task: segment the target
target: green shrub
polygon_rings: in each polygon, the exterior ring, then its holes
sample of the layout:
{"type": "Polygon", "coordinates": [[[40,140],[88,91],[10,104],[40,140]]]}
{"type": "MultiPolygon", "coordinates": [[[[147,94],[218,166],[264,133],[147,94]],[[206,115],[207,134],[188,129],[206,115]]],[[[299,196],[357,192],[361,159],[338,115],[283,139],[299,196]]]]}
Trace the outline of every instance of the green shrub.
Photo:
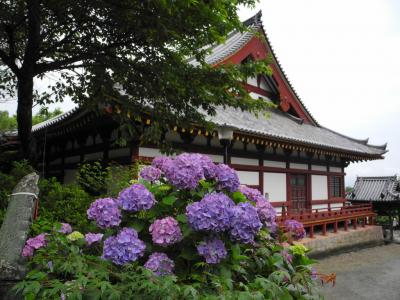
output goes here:
{"type": "Polygon", "coordinates": [[[80,165],[78,170],[77,177],[77,183],[88,193],[93,195],[97,195],[104,194],[107,190],[106,191],[105,181],[108,175],[107,168],[104,167],[101,162],[97,161],[90,163],[84,163],[80,165]]]}
{"type": "Polygon", "coordinates": [[[83,188],[76,184],[68,185],[63,185],[54,178],[42,179],[39,182],[40,195],[39,193],[39,218],[35,223],[33,227],[35,233],[48,230],[45,229],[52,229],[50,225],[56,222],[65,222],[69,223],[77,229],[82,230],[89,227],[90,223],[88,222],[86,212],[90,204],[93,200],[93,197],[86,192],[83,188]]]}

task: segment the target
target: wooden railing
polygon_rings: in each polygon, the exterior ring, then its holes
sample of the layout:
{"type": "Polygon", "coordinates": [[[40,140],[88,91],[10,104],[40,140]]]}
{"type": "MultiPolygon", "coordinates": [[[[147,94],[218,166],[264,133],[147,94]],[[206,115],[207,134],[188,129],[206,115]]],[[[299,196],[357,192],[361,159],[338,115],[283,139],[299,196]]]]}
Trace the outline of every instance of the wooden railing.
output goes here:
{"type": "Polygon", "coordinates": [[[345,231],[347,231],[350,222],[355,230],[360,223],[363,228],[366,225],[375,224],[376,215],[373,211],[372,204],[361,204],[359,205],[352,205],[329,209],[314,209],[312,210],[294,213],[288,212],[284,209],[282,211],[282,215],[277,217],[278,222],[283,228],[285,220],[296,220],[302,223],[305,228],[309,228],[309,234],[310,238],[314,238],[314,226],[322,226],[322,234],[326,236],[327,229],[327,225],[333,224],[334,233],[337,233],[339,223],[343,222],[345,231]]]}

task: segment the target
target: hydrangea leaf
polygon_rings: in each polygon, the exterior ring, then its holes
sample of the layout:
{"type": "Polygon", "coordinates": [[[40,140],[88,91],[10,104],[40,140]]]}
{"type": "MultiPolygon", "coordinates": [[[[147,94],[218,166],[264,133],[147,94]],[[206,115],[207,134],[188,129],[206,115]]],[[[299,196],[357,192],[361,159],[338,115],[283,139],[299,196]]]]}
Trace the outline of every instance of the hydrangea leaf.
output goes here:
{"type": "Polygon", "coordinates": [[[178,199],[174,196],[170,196],[172,195],[165,197],[162,199],[162,201],[165,205],[172,206],[175,202],[178,199]]]}

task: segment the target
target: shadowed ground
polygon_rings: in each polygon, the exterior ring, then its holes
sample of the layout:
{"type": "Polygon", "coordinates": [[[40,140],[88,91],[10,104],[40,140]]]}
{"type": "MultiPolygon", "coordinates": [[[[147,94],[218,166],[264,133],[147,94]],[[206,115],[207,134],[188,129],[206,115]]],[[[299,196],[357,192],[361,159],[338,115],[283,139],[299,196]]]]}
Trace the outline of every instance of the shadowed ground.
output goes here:
{"type": "Polygon", "coordinates": [[[319,260],[319,264],[316,267],[318,273],[329,274],[333,272],[337,273],[336,286],[332,288],[332,284],[326,285],[321,289],[327,300],[333,299],[338,300],[378,299],[383,300],[395,300],[400,299],[400,244],[390,244],[390,245],[364,249],[355,252],[345,253],[319,260]]]}

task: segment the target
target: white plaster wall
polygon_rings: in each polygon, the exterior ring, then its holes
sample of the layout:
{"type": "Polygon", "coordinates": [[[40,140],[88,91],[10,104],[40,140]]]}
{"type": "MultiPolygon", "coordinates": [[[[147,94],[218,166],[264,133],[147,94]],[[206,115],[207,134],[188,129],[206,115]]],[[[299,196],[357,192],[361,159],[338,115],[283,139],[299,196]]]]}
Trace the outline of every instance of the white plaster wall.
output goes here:
{"type": "Polygon", "coordinates": [[[65,171],[64,169],[64,174],[63,183],[66,184],[72,183],[75,182],[76,178],[77,169],[66,169],[65,171]]]}
{"type": "Polygon", "coordinates": [[[247,144],[247,151],[254,152],[258,152],[258,151],[255,144],[251,143],[247,144]]]}
{"type": "Polygon", "coordinates": [[[338,167],[330,167],[330,172],[333,172],[342,173],[342,168],[338,167]]]}
{"type": "Polygon", "coordinates": [[[260,88],[266,91],[270,91],[270,89],[267,84],[265,80],[265,79],[262,78],[260,82],[260,88]]]}
{"type": "Polygon", "coordinates": [[[207,138],[205,136],[201,135],[197,135],[194,140],[193,143],[194,144],[199,145],[203,145],[203,146],[207,144],[207,138]]]}
{"type": "Polygon", "coordinates": [[[248,165],[257,166],[259,165],[259,163],[258,159],[253,159],[237,157],[231,157],[231,163],[234,164],[248,165]]]}
{"type": "Polygon", "coordinates": [[[243,142],[239,140],[235,140],[234,144],[233,145],[233,149],[242,150],[244,149],[244,144],[243,142]]]}
{"type": "Polygon", "coordinates": [[[312,170],[321,171],[327,171],[327,167],[326,166],[318,165],[312,165],[311,168],[312,170]]]}
{"type": "Polygon", "coordinates": [[[66,157],[64,161],[66,162],[64,163],[76,163],[80,161],[80,156],[73,156],[69,157],[66,157]]]}
{"type": "Polygon", "coordinates": [[[182,142],[182,139],[181,139],[179,134],[176,132],[172,131],[168,131],[165,136],[165,138],[167,141],[174,142],[182,142]]]}
{"type": "Polygon", "coordinates": [[[139,148],[139,156],[150,157],[163,156],[159,150],[159,149],[154,148],[140,147],[139,148]]]}
{"type": "Polygon", "coordinates": [[[321,210],[324,209],[328,209],[328,205],[326,204],[321,204],[319,205],[312,205],[312,209],[317,209],[321,210]]]}
{"type": "Polygon", "coordinates": [[[49,163],[49,165],[56,165],[61,164],[62,160],[61,158],[54,160],[49,163]]]}
{"type": "Polygon", "coordinates": [[[308,166],[307,164],[291,163],[290,164],[290,168],[295,169],[308,170],[308,166]]]}
{"type": "Polygon", "coordinates": [[[254,98],[252,99],[257,99],[261,98],[268,101],[272,101],[269,98],[263,95],[257,94],[259,93],[252,92],[248,94],[250,95],[250,97],[254,98]]]}
{"type": "Polygon", "coordinates": [[[278,161],[274,161],[264,160],[264,166],[267,167],[284,168],[286,168],[286,162],[278,161]]]}
{"type": "Polygon", "coordinates": [[[90,153],[85,155],[85,160],[93,160],[102,159],[103,157],[103,152],[97,152],[93,153],[90,153]]]}
{"type": "Polygon", "coordinates": [[[252,185],[259,185],[259,172],[243,171],[237,171],[238,176],[241,184],[252,185]]]}
{"type": "Polygon", "coordinates": [[[274,209],[275,209],[277,214],[280,215],[282,214],[282,207],[274,207],[274,209]]]}
{"type": "Polygon", "coordinates": [[[343,207],[343,203],[332,203],[331,206],[331,208],[339,208],[343,207]]]}
{"type": "Polygon", "coordinates": [[[312,200],[327,200],[328,198],[328,191],[327,176],[319,175],[313,175],[311,176],[312,184],[312,200]]]}
{"type": "Polygon", "coordinates": [[[258,85],[257,81],[257,77],[248,77],[247,79],[247,83],[249,84],[257,87],[258,85]]]}
{"type": "Polygon", "coordinates": [[[269,201],[274,202],[286,201],[287,199],[286,186],[286,174],[284,173],[275,173],[265,172],[264,175],[264,192],[269,194],[269,201]]]}
{"type": "Polygon", "coordinates": [[[222,147],[220,143],[220,139],[219,141],[218,137],[212,137],[211,142],[212,143],[210,143],[212,147],[216,147],[217,148],[222,147]]]}
{"type": "Polygon", "coordinates": [[[109,150],[109,158],[111,159],[119,157],[128,156],[130,155],[130,149],[128,148],[122,148],[118,149],[115,149],[109,150]]]}

